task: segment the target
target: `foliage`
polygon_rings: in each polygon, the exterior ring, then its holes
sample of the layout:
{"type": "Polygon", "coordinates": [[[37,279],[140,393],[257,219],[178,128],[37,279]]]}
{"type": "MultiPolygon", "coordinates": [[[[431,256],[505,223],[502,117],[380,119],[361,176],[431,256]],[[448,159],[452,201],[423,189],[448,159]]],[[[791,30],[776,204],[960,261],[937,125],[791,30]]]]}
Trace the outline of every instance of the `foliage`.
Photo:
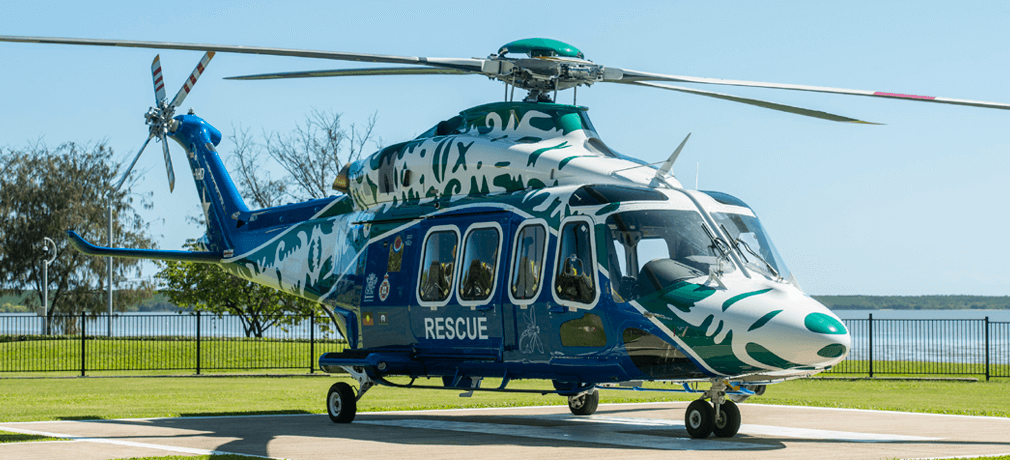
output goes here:
{"type": "MultiPolygon", "coordinates": [[[[235,126],[230,137],[233,147],[230,161],[237,185],[243,197],[252,207],[263,208],[278,206],[285,197],[299,201],[329,196],[332,182],[343,164],[355,160],[369,142],[379,143],[372,138],[377,116],[371,116],[363,130],[353,124],[347,130],[341,126],[341,114],[315,111],[291,133],[266,135],[265,145],[256,143],[247,130],[235,126]],[[289,173],[281,179],[272,178],[263,163],[264,150],[289,173]]],[[[286,319],[280,313],[321,314],[314,302],[231,276],[217,266],[176,262],[169,262],[157,276],[168,285],[165,291],[172,303],[180,307],[212,312],[217,314],[230,313],[242,316],[247,336],[262,337],[263,331],[274,325],[284,326],[286,319]]]]}
{"type": "Polygon", "coordinates": [[[839,296],[811,296],[832,310],[845,310],[862,309],[871,310],[880,309],[903,310],[948,310],[971,309],[1010,309],[1010,296],[937,295],[917,296],[875,296],[859,295],[839,296]]]}
{"type": "Polygon", "coordinates": [[[379,146],[381,141],[373,139],[373,132],[377,119],[376,115],[371,116],[363,128],[351,123],[349,130],[341,126],[341,113],[315,111],[306,117],[304,124],[296,126],[295,130],[288,135],[274,134],[267,136],[265,148],[268,154],[287,171],[289,180],[288,195],[297,200],[325,198],[331,194],[332,184],[343,164],[355,161],[362,153],[366,145],[371,141],[379,146]]]}
{"type": "Polygon", "coordinates": [[[314,315],[325,318],[315,302],[281,291],[233,276],[215,264],[201,264],[185,262],[166,262],[165,267],[157,276],[164,284],[162,291],[176,306],[222,315],[227,313],[241,317],[246,337],[262,337],[265,330],[276,325],[281,326],[290,325],[293,317],[282,315],[288,313],[303,315],[314,315]]]}
{"type": "MultiPolygon", "coordinates": [[[[56,242],[56,257],[48,270],[50,315],[76,313],[84,311],[94,314],[104,310],[102,292],[105,288],[107,267],[105,259],[84,255],[71,248],[64,232],[75,228],[85,239],[98,240],[106,236],[107,198],[111,198],[113,205],[113,245],[138,248],[152,247],[146,224],[132,207],[136,195],[130,193],[128,185],[117,191],[111,191],[119,168],[113,163],[113,152],[103,144],[89,145],[66,143],[52,149],[42,144],[27,148],[0,150],[0,229],[0,294],[20,294],[24,291],[34,292],[25,306],[36,307],[42,306],[42,259],[47,256],[42,239],[48,237],[56,242]]],[[[140,276],[141,264],[134,260],[123,260],[114,265],[114,276],[121,279],[140,276]]],[[[120,292],[119,306],[128,303],[130,296],[150,296],[149,285],[143,289],[120,292]]],[[[68,333],[77,326],[74,320],[60,325],[68,333]]],[[[147,204],[145,197],[140,197],[140,204],[147,204]]]]}

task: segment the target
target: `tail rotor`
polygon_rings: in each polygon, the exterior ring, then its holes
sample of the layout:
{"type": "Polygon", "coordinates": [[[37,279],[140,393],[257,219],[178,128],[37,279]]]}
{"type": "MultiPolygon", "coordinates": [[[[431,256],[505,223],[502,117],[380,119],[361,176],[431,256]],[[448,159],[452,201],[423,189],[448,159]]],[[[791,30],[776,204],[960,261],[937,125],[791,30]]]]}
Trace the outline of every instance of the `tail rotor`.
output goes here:
{"type": "Polygon", "coordinates": [[[135,157],[119,185],[123,182],[149,143],[153,139],[162,143],[164,157],[170,192],[174,191],[175,177],[174,169],[167,140],[168,133],[176,129],[177,121],[173,119],[175,109],[180,106],[206,68],[215,53],[211,51],[206,53],[170,103],[166,103],[166,95],[160,60],[160,55],[156,55],[151,66],[153,83],[155,95],[155,106],[149,108],[145,116],[145,121],[149,128],[149,135],[135,157]]]}

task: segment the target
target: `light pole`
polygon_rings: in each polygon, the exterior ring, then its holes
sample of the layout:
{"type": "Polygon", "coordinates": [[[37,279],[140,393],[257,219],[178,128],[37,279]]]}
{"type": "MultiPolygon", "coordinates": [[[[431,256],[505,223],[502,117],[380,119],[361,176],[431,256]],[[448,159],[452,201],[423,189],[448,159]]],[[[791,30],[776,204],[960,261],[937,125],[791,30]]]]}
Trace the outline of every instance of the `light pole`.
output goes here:
{"type": "Polygon", "coordinates": [[[57,251],[56,245],[54,241],[48,237],[44,237],[43,246],[43,251],[48,255],[50,251],[49,245],[52,245],[52,256],[47,259],[43,259],[43,302],[44,310],[43,329],[42,334],[47,336],[49,331],[48,310],[48,266],[55,260],[57,251]]]}

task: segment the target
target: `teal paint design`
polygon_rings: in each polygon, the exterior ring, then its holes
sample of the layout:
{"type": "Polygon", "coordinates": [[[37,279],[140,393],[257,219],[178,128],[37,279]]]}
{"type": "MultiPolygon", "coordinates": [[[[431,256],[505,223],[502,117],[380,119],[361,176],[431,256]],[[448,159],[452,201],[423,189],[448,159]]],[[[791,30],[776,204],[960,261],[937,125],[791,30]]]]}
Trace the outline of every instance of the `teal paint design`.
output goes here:
{"type": "Polygon", "coordinates": [[[764,347],[756,343],[751,342],[747,344],[745,348],[747,353],[755,360],[768,366],[780,369],[787,369],[800,366],[800,364],[793,363],[776,355],[764,347]]]}
{"type": "Polygon", "coordinates": [[[846,347],[841,344],[832,344],[824,347],[816,353],[820,356],[827,358],[836,358],[842,356],[846,351],[846,347]]]}
{"type": "Polygon", "coordinates": [[[501,162],[496,162],[494,166],[498,168],[502,168],[506,167],[510,165],[510,162],[508,161],[499,161],[501,162]]]}
{"type": "Polygon", "coordinates": [[[465,146],[462,142],[457,142],[458,158],[452,170],[452,173],[456,173],[457,169],[461,167],[465,172],[467,170],[466,163],[466,152],[474,145],[475,141],[465,146]]]}
{"type": "Polygon", "coordinates": [[[725,311],[731,306],[737,302],[746,298],[766,293],[773,289],[770,288],[746,293],[735,296],[727,300],[722,306],[722,311],[725,311]]]}
{"type": "Polygon", "coordinates": [[[811,313],[805,317],[804,324],[807,329],[813,332],[825,334],[845,334],[846,330],[843,324],[831,316],[823,313],[811,313]]]}
{"type": "Polygon", "coordinates": [[[562,149],[570,147],[567,141],[565,141],[560,144],[550,147],[546,147],[535,151],[529,155],[527,162],[527,166],[531,167],[535,167],[538,159],[542,154],[548,151],[558,149],[562,149]]]}
{"type": "Polygon", "coordinates": [[[763,326],[774,317],[778,314],[784,310],[776,310],[771,312],[770,312],[759,319],[748,329],[748,332],[755,330],[763,326]]]}
{"type": "Polygon", "coordinates": [[[575,159],[577,158],[588,157],[591,155],[574,155],[564,159],[559,162],[558,170],[560,170],[564,168],[570,161],[575,159]]]}

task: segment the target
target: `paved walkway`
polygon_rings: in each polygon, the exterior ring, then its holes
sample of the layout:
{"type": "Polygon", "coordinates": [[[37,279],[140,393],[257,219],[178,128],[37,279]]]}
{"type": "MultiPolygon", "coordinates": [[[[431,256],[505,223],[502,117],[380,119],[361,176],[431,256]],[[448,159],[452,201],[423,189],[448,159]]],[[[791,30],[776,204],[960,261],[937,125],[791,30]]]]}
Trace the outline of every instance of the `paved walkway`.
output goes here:
{"type": "Polygon", "coordinates": [[[740,405],[744,423],[736,438],[695,440],[688,437],[682,421],[687,402],[603,405],[593,417],[575,417],[563,407],[360,413],[351,425],[335,425],[324,415],[286,415],[0,423],[0,430],[68,437],[74,441],[0,444],[0,458],[51,460],[55,458],[106,459],[161,455],[233,453],[272,458],[313,459],[352,457],[358,459],[447,459],[546,458],[555,459],[620,458],[670,458],[673,450],[677,459],[710,459],[714,456],[754,459],[860,459],[941,457],[1010,454],[1010,419],[746,404],[740,405]]]}

